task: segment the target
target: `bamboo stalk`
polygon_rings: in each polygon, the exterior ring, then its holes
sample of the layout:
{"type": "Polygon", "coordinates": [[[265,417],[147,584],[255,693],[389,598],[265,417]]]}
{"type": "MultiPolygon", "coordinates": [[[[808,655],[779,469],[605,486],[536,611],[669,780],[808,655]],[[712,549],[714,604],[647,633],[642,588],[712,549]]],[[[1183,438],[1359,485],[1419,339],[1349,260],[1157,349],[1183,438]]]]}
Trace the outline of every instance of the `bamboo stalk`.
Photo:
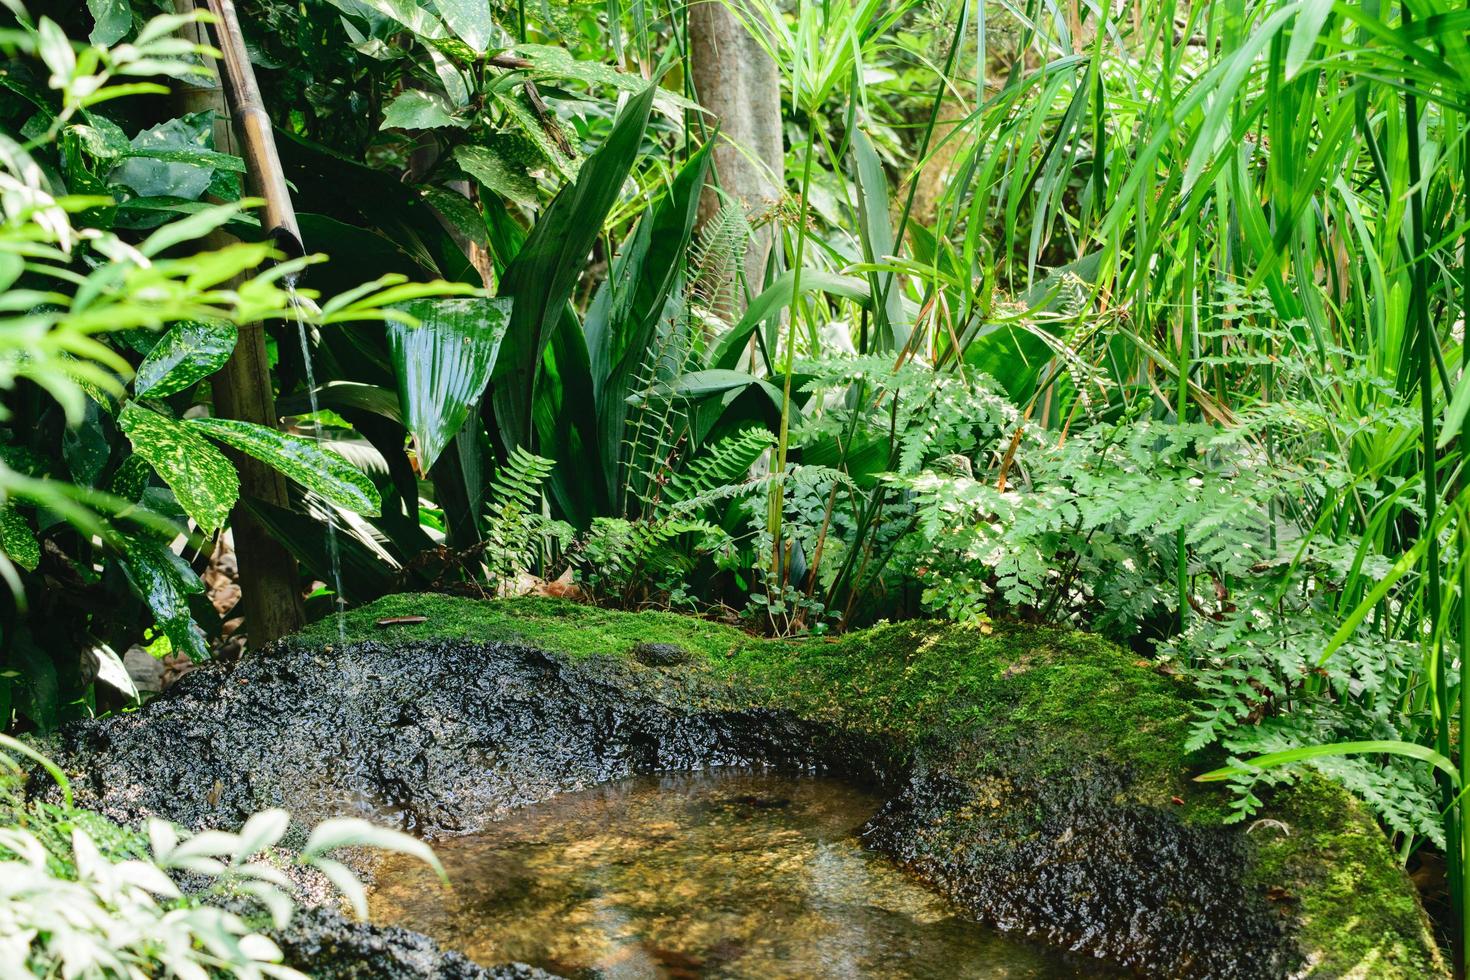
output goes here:
{"type": "MultiPolygon", "coordinates": [[[[252,646],[257,646],[301,629],[304,617],[297,564],[292,556],[251,513],[243,501],[251,497],[282,508],[289,504],[285,479],[278,470],[248,455],[225,449],[240,475],[241,498],[231,513],[231,531],[236,552],[247,633],[252,646]]],[[[235,350],[223,368],[210,379],[214,412],[221,417],[238,419],[274,428],[279,424],[262,324],[240,324],[235,350]]],[[[219,65],[210,59],[210,80],[184,83],[176,91],[183,112],[212,110],[216,113],[215,142],[221,152],[241,151],[249,166],[261,165],[266,156],[244,152],[231,125],[230,102],[223,87],[219,65]]],[[[275,240],[300,254],[302,249],[289,197],[276,196],[276,208],[267,210],[267,228],[283,232],[275,240]]],[[[235,240],[226,231],[215,231],[207,239],[207,248],[223,248],[235,240]]],[[[203,25],[196,22],[185,25],[195,42],[207,43],[203,25]]],[[[272,139],[269,152],[282,190],[285,186],[272,139]]],[[[191,13],[196,9],[194,0],[174,0],[179,13],[191,13]]],[[[239,42],[232,4],[226,3],[239,42]]],[[[241,71],[250,76],[248,58],[241,71]]],[[[243,42],[234,51],[243,53],[243,42]]]]}

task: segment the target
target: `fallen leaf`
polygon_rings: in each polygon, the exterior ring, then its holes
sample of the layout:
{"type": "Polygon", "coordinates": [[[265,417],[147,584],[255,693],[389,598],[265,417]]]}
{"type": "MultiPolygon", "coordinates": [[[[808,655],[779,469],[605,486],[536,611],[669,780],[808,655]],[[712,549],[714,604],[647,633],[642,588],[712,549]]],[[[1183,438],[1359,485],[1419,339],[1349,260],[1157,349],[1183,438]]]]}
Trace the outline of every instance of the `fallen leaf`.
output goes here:
{"type": "Polygon", "coordinates": [[[412,616],[407,616],[387,617],[376,620],[376,626],[383,627],[423,623],[427,621],[428,617],[424,616],[412,616]]]}

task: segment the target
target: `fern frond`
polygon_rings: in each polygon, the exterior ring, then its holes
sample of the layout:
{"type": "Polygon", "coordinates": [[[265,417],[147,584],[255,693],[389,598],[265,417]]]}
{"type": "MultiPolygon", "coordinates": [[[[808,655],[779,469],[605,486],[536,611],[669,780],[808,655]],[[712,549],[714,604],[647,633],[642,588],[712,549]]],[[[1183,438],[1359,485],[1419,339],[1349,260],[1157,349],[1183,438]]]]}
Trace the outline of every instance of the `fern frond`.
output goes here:
{"type": "Polygon", "coordinates": [[[688,420],[682,402],[669,395],[671,381],[687,369],[693,354],[691,334],[680,315],[660,330],[654,344],[650,345],[635,377],[635,389],[648,393],[638,403],[637,411],[628,415],[624,424],[623,453],[623,475],[619,485],[619,509],[626,514],[632,510],[634,500],[646,505],[657,495],[654,491],[662,474],[667,472],[680,445],[680,435],[687,427],[688,420]]]}
{"type": "Polygon", "coordinates": [[[761,456],[776,443],[775,437],[765,429],[750,428],[721,439],[703,448],[698,456],[664,485],[662,494],[653,510],[657,514],[666,514],[687,501],[707,495],[722,488],[746,484],[750,469],[761,456]]]}
{"type": "Polygon", "coordinates": [[[495,506],[503,510],[512,504],[525,512],[539,512],[539,500],[542,486],[555,467],[555,461],[538,456],[518,447],[510,453],[504,465],[498,468],[490,485],[490,494],[495,506]]]}
{"type": "Polygon", "coordinates": [[[712,317],[728,322],[733,319],[737,306],[738,272],[742,268],[752,235],[752,230],[743,208],[737,204],[727,204],[703,227],[690,249],[689,264],[691,275],[688,292],[694,305],[701,307],[712,317]]]}

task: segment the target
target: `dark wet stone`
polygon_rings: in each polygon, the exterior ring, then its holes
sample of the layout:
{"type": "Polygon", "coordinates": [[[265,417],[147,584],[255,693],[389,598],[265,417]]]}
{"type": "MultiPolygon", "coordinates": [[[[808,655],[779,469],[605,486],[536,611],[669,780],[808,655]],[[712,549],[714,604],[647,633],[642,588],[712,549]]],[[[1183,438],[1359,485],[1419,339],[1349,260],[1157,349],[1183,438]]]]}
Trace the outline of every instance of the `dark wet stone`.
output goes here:
{"type": "Polygon", "coordinates": [[[671,667],[692,662],[693,655],[686,649],[676,644],[668,643],[637,643],[632,650],[632,655],[639,662],[649,667],[671,667]]]}
{"type": "MultiPolygon", "coordinates": [[[[695,656],[678,644],[609,644],[606,653],[567,654],[538,648],[533,620],[516,637],[435,639],[374,631],[343,644],[292,638],[232,665],[206,664],[137,713],[76,724],[62,734],[78,802],[125,823],[156,814],[190,827],[232,827],[262,807],[285,806],[304,824],[339,815],[362,815],[429,836],[471,832],[521,806],[631,775],[735,765],[833,771],[878,788],[889,800],[864,831],[867,843],[889,854],[984,921],[1154,976],[1273,978],[1293,974],[1303,961],[1298,919],[1265,901],[1250,843],[1242,829],[1180,819],[1178,808],[1138,802],[1136,773],[1093,746],[1097,733],[1042,726],[995,726],[1015,704],[1002,697],[974,712],[974,725],[905,742],[843,720],[842,705],[829,699],[818,718],[783,705],[779,694],[736,686],[709,666],[720,646],[695,656]],[[639,661],[662,646],[682,651],[685,661],[650,670],[639,661]]],[[[333,931],[314,912],[299,941],[285,941],[294,962],[388,961],[392,972],[340,974],[355,978],[447,978],[487,974],[443,970],[477,970],[406,930],[333,931]]],[[[1413,933],[1422,917],[1404,881],[1407,906],[1384,940],[1371,939],[1366,955],[1398,957],[1398,976],[1441,975],[1415,966],[1436,961],[1413,933]]],[[[1339,849],[1362,842],[1361,865],[1402,877],[1366,819],[1354,816],[1339,849]]],[[[1313,852],[1293,850],[1309,873],[1334,866],[1313,852]]]]}
{"type": "Polygon", "coordinates": [[[319,980],[558,980],[554,975],[522,963],[483,967],[456,952],[443,950],[425,935],[403,928],[355,922],[332,910],[319,907],[300,911],[287,928],[270,933],[291,965],[319,980]]]}

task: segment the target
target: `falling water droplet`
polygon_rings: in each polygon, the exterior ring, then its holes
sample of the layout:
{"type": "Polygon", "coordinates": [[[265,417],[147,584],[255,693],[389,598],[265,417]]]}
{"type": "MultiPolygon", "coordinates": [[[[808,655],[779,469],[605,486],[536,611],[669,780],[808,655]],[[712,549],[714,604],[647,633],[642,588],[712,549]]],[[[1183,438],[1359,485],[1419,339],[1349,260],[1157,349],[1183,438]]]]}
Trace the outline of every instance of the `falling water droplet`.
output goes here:
{"type": "MultiPolygon", "coordinates": [[[[319,404],[312,360],[306,327],[305,312],[295,290],[295,277],[283,280],[287,290],[288,300],[295,314],[306,377],[308,396],[315,439],[320,446],[323,440],[319,404]]],[[[334,515],[328,513],[327,533],[336,619],[340,641],[345,644],[346,640],[345,617],[345,601],[342,588],[340,552],[334,515]]]]}

